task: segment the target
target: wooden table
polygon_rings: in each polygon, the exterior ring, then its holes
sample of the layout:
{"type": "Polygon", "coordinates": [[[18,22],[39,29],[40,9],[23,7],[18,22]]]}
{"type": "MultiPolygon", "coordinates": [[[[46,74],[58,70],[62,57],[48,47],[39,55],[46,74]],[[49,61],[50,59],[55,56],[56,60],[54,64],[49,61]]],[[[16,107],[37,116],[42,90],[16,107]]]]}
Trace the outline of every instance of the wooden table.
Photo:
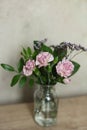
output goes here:
{"type": "Polygon", "coordinates": [[[48,127],[41,127],[36,124],[33,119],[33,103],[26,103],[10,105],[1,105],[0,108],[0,130],[87,130],[87,96],[82,96],[78,97],[70,98],[60,99],[59,103],[58,118],[57,124],[56,126],[48,127]]]}

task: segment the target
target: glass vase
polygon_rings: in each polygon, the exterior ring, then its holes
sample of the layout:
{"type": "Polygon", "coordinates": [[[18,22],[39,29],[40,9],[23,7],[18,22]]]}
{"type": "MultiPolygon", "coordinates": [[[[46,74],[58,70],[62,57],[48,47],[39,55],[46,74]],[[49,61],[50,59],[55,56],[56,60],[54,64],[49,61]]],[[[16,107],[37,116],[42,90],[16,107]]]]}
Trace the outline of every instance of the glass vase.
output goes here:
{"type": "Polygon", "coordinates": [[[58,102],[58,100],[55,89],[55,86],[49,85],[40,85],[36,91],[34,93],[34,116],[35,122],[41,126],[51,126],[56,124],[57,118],[58,102]]]}

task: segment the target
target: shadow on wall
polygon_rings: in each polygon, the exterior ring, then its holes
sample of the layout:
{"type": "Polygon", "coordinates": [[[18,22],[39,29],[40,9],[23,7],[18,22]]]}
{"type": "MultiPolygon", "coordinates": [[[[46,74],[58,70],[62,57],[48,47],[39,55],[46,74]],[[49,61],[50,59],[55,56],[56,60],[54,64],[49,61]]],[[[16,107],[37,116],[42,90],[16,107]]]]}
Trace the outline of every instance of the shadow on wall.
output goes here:
{"type": "Polygon", "coordinates": [[[22,102],[33,102],[34,100],[34,94],[35,86],[34,86],[30,88],[28,84],[28,83],[24,86],[23,91],[23,95],[22,102]]]}

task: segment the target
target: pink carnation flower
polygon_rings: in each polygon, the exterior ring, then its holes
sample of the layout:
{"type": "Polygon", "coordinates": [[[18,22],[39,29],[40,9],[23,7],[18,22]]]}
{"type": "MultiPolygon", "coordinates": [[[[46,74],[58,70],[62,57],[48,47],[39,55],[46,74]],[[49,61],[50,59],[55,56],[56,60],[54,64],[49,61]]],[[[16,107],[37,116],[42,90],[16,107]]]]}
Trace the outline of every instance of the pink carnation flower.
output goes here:
{"type": "Polygon", "coordinates": [[[25,66],[23,66],[23,71],[24,75],[28,76],[32,75],[33,71],[35,67],[35,61],[33,60],[29,60],[27,61],[25,66]]]}
{"type": "Polygon", "coordinates": [[[47,66],[49,62],[53,61],[54,59],[53,55],[48,52],[42,52],[36,56],[36,65],[40,66],[39,67],[39,68],[43,66],[47,66]]]}
{"type": "Polygon", "coordinates": [[[66,78],[71,75],[74,69],[74,64],[73,66],[72,62],[67,59],[64,58],[64,59],[57,64],[56,67],[57,75],[58,73],[61,77],[65,77],[66,78]]]}
{"type": "Polygon", "coordinates": [[[71,81],[72,80],[68,78],[64,78],[63,81],[65,84],[69,84],[71,81]]]}

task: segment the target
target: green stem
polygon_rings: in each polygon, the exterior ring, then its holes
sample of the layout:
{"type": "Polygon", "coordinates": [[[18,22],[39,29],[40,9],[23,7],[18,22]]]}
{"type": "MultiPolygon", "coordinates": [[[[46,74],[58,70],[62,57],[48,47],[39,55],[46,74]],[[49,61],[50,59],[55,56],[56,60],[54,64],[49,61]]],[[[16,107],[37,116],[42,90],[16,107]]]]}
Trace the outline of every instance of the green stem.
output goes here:
{"type": "Polygon", "coordinates": [[[50,84],[50,73],[48,71],[48,84],[50,84]]]}
{"type": "Polygon", "coordinates": [[[66,57],[68,58],[73,52],[73,50],[71,50],[67,55],[66,57]]]}
{"type": "Polygon", "coordinates": [[[82,51],[81,49],[81,51],[77,53],[73,56],[72,55],[71,60],[76,56],[84,51],[82,51]]]}

